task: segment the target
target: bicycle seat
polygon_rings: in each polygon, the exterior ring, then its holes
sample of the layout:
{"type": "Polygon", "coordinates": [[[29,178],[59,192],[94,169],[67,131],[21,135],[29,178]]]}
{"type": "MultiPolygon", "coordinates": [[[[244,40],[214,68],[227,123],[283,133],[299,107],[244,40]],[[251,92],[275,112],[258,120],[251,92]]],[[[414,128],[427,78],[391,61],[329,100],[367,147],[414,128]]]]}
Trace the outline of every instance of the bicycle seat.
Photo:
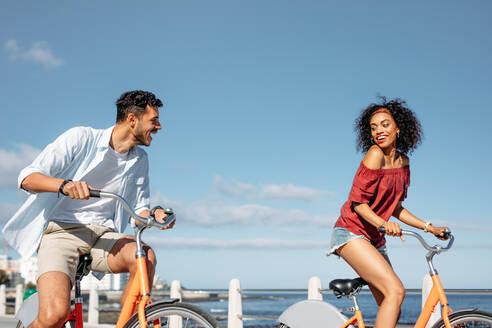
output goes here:
{"type": "Polygon", "coordinates": [[[354,279],[337,279],[330,281],[329,288],[333,290],[334,295],[338,298],[340,298],[343,296],[350,296],[358,292],[363,286],[367,285],[366,281],[359,277],[354,279]]]}
{"type": "Polygon", "coordinates": [[[92,261],[92,257],[88,254],[82,254],[84,255],[80,255],[76,273],[76,279],[79,280],[83,277],[89,274],[90,270],[89,267],[92,261]]]}

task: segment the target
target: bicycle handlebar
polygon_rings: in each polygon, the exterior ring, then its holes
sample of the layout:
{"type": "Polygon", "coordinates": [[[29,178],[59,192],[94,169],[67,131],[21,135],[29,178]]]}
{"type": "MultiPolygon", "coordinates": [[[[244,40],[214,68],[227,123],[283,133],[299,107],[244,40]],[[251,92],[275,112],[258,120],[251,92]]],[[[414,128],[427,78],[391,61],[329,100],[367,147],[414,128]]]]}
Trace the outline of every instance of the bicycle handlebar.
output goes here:
{"type": "MultiPolygon", "coordinates": [[[[438,245],[430,246],[424,239],[421,235],[415,232],[406,230],[401,230],[402,235],[411,236],[415,237],[422,245],[426,250],[433,252],[438,254],[442,252],[447,251],[451,248],[454,242],[454,237],[451,233],[451,231],[447,230],[444,231],[444,238],[449,240],[448,244],[444,247],[440,245],[438,245]]],[[[378,230],[380,232],[385,233],[386,231],[384,227],[379,227],[378,230]]]]}
{"type": "Polygon", "coordinates": [[[176,219],[174,212],[170,209],[165,209],[165,213],[169,215],[164,223],[157,222],[153,216],[145,217],[140,216],[133,211],[128,204],[124,198],[117,194],[111,192],[107,192],[99,190],[90,190],[90,197],[101,198],[111,198],[119,201],[127,213],[136,220],[148,227],[152,227],[153,226],[157,227],[161,229],[165,229],[169,227],[176,219]]]}

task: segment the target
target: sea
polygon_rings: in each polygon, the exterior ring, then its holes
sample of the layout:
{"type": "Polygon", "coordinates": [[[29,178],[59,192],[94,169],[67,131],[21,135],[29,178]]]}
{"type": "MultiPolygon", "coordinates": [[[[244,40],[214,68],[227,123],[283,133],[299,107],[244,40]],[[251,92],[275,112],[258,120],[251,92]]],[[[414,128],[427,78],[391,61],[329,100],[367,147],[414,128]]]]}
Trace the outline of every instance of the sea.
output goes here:
{"type": "MultiPolygon", "coordinates": [[[[265,292],[242,292],[242,307],[243,315],[248,316],[268,317],[276,320],[284,310],[295,303],[307,299],[307,291],[297,291],[267,291],[265,292]]],[[[446,292],[449,303],[452,309],[469,308],[477,308],[492,313],[492,291],[486,292],[446,292]]],[[[399,324],[404,325],[410,325],[415,323],[420,313],[422,301],[421,292],[407,292],[403,304],[399,324]]],[[[225,325],[227,321],[228,305],[227,299],[220,298],[215,300],[198,302],[193,303],[214,316],[219,320],[219,324],[225,325]]],[[[377,312],[377,306],[371,294],[367,291],[362,291],[358,297],[358,302],[362,312],[365,322],[370,324],[374,323],[377,312]]],[[[267,328],[278,327],[278,322],[275,320],[265,320],[263,317],[258,319],[244,319],[243,323],[244,327],[255,328],[267,328]]],[[[323,294],[323,300],[330,303],[340,309],[347,308],[353,306],[353,302],[349,299],[345,298],[338,299],[332,294],[323,294]]],[[[347,317],[351,317],[353,313],[348,312],[344,313],[347,317]]]]}

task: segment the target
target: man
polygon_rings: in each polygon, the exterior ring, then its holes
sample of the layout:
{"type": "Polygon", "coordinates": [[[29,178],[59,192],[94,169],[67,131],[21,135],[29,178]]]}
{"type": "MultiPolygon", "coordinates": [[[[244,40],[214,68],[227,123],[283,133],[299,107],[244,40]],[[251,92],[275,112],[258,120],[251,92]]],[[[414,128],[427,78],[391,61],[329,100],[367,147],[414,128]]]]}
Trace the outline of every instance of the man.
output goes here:
{"type": "MultiPolygon", "coordinates": [[[[122,295],[122,303],[136,274],[135,254],[136,246],[133,237],[121,234],[125,229],[128,219],[120,205],[106,198],[89,198],[89,189],[98,189],[121,194],[140,216],[149,216],[149,186],[147,153],[139,145],[150,146],[153,135],[161,129],[158,109],[163,103],[151,93],[142,90],[123,93],[116,103],[117,111],[116,125],[105,130],[98,130],[87,127],[78,127],[70,129],[45,148],[32,164],[21,171],[18,179],[19,187],[31,194],[28,199],[6,225],[3,232],[10,245],[19,251],[23,257],[28,257],[38,250],[38,270],[39,312],[37,318],[29,327],[60,327],[70,310],[70,292],[74,281],[79,255],[89,252],[93,258],[90,270],[108,273],[130,272],[129,282],[122,295]]],[[[156,262],[154,252],[146,245],[149,281],[152,281],[156,262]]],[[[167,217],[162,209],[156,209],[153,214],[160,223],[167,217]]]]}

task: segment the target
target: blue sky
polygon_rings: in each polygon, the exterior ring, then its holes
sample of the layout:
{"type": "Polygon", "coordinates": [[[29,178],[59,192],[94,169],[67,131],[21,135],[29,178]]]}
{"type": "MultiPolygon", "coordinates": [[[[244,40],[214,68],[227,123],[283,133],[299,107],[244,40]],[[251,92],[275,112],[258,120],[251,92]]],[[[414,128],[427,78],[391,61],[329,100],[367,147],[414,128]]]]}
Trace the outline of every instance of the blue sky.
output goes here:
{"type": "MultiPolygon", "coordinates": [[[[0,93],[2,101],[3,127],[0,131],[0,224],[4,224],[26,197],[15,188],[17,173],[46,145],[72,126],[109,127],[115,120],[115,101],[123,91],[138,89],[153,91],[163,100],[162,121],[164,127],[148,149],[153,203],[164,203],[177,211],[179,220],[174,230],[147,232],[147,240],[159,254],[157,273],[169,282],[176,279],[189,288],[227,288],[230,279],[239,277],[243,288],[306,288],[309,277],[320,276],[325,287],[332,278],[355,276],[343,261],[325,256],[332,227],[346,198],[362,155],[356,152],[353,122],[362,109],[381,95],[405,99],[424,125],[425,140],[411,157],[411,184],[405,206],[420,218],[449,226],[457,238],[452,250],[434,260],[446,288],[492,288],[492,255],[490,201],[491,167],[492,39],[492,4],[487,1],[414,1],[410,3],[387,1],[156,1],[54,2],[3,1],[0,13],[0,93]]],[[[423,249],[414,241],[388,240],[393,265],[407,288],[419,287],[426,271],[423,249]]]]}

